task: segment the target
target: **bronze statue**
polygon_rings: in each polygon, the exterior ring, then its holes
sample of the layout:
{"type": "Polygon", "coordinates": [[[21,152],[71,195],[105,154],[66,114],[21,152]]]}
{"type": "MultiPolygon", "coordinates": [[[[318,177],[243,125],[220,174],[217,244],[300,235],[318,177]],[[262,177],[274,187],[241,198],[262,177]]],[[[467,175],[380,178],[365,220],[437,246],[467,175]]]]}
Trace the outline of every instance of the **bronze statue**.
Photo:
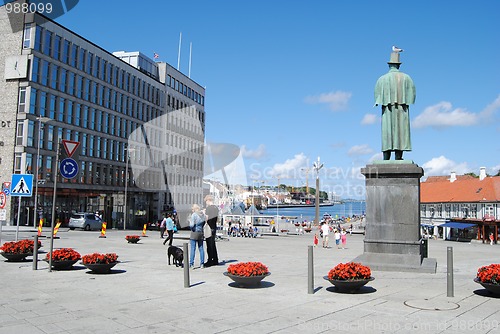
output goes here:
{"type": "Polygon", "coordinates": [[[389,60],[389,72],[378,79],[375,88],[375,105],[382,105],[382,149],[384,160],[390,160],[391,152],[394,151],[396,160],[403,160],[403,151],[411,151],[410,127],[409,104],[415,103],[416,93],[415,85],[409,75],[399,71],[400,63],[400,53],[404,50],[394,47],[389,60]]]}

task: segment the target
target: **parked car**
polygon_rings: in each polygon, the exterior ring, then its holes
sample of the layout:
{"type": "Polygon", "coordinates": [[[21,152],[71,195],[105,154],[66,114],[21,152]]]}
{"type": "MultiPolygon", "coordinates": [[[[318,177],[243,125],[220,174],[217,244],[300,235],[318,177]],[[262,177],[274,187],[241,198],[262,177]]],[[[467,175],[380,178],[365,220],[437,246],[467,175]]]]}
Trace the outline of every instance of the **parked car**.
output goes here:
{"type": "Polygon", "coordinates": [[[72,231],[76,228],[83,229],[87,231],[92,230],[100,230],[102,226],[102,220],[93,213],[76,213],[71,215],[68,226],[72,231]]]}

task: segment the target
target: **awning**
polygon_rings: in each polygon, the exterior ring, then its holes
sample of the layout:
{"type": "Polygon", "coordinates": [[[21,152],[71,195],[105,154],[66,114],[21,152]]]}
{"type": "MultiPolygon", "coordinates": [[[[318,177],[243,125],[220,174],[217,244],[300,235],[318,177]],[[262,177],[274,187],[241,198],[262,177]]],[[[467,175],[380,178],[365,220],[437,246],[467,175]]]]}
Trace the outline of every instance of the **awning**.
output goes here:
{"type": "Polygon", "coordinates": [[[447,222],[439,226],[442,227],[447,227],[451,228],[464,229],[476,226],[476,224],[467,223],[451,222],[447,222]]]}

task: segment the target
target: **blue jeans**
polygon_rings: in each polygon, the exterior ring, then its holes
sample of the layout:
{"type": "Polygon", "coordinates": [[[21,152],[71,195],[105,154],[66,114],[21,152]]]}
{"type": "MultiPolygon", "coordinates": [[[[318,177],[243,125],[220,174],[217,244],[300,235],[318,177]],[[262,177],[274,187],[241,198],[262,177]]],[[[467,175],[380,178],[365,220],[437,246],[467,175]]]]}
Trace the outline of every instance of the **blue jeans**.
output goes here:
{"type": "Polygon", "coordinates": [[[204,253],[203,240],[191,240],[190,238],[190,252],[189,256],[190,256],[189,262],[189,266],[194,266],[194,262],[196,249],[196,244],[198,245],[198,249],[200,253],[200,266],[204,264],[204,253]]]}

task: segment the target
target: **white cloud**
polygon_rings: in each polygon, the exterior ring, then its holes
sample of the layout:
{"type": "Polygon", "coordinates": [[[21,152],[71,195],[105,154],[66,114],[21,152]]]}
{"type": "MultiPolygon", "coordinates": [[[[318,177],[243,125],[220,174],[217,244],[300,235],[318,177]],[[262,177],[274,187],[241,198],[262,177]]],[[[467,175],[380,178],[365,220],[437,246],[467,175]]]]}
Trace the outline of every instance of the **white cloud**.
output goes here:
{"type": "Polygon", "coordinates": [[[295,155],[292,159],[288,159],[283,163],[278,163],[271,167],[270,175],[277,177],[283,178],[294,177],[300,174],[300,169],[309,165],[309,161],[307,157],[302,153],[300,153],[295,155]]]}
{"type": "Polygon", "coordinates": [[[498,110],[500,110],[500,94],[491,104],[487,105],[485,109],[481,112],[481,116],[485,118],[489,118],[491,116],[498,110]]]}
{"type": "Polygon", "coordinates": [[[478,115],[467,111],[465,109],[457,108],[453,109],[452,104],[444,101],[432,106],[428,107],[411,122],[414,128],[433,127],[467,126],[475,125],[478,121],[478,115]]]}
{"type": "Polygon", "coordinates": [[[470,172],[470,168],[468,167],[466,162],[458,163],[443,156],[439,156],[441,157],[434,158],[427,162],[422,165],[425,172],[425,176],[437,176],[450,175],[451,172],[456,172],[457,175],[462,175],[466,173],[470,172]]]}
{"type": "Polygon", "coordinates": [[[370,125],[376,123],[378,118],[376,114],[365,114],[361,122],[362,125],[370,125]]]}
{"type": "Polygon", "coordinates": [[[304,99],[305,103],[312,104],[327,104],[329,109],[333,111],[345,110],[350,99],[353,93],[341,91],[331,91],[333,92],[319,94],[319,95],[308,96],[304,99]]]}
{"type": "Polygon", "coordinates": [[[246,158],[260,159],[266,156],[267,154],[266,148],[264,144],[260,144],[257,149],[253,150],[251,150],[247,149],[246,145],[242,145],[241,147],[242,155],[245,159],[246,158]]]}
{"type": "Polygon", "coordinates": [[[366,144],[362,145],[356,145],[350,148],[348,152],[346,153],[350,156],[355,156],[362,155],[371,154],[373,153],[373,149],[371,148],[366,144]]]}

